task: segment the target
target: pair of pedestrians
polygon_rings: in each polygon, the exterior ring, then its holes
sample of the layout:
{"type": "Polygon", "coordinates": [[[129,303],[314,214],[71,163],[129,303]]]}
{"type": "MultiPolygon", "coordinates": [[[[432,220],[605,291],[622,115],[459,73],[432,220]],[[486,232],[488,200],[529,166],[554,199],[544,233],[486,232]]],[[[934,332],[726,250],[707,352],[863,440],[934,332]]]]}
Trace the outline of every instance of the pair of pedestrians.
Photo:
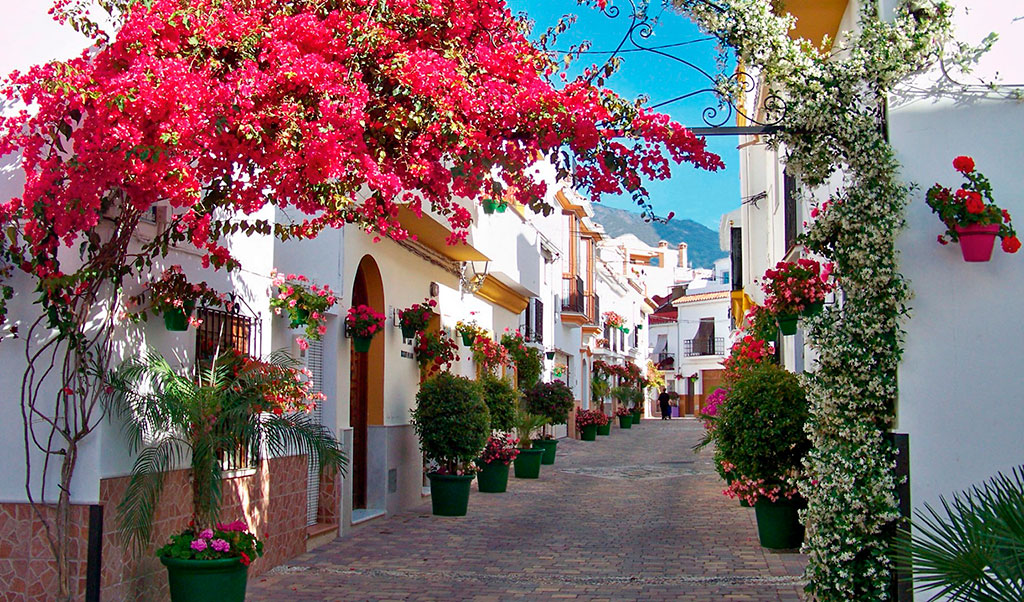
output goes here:
{"type": "Polygon", "coordinates": [[[663,387],[658,398],[660,407],[662,420],[671,420],[671,397],[663,387]]]}

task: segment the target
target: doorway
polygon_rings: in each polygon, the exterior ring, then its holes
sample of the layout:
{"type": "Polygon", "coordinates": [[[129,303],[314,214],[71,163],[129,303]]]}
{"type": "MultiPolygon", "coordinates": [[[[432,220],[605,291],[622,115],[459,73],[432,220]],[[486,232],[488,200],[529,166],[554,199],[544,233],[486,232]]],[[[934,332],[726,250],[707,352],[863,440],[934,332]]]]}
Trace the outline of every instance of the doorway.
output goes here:
{"type": "MultiPolygon", "coordinates": [[[[353,431],[352,440],[352,455],[350,468],[352,483],[352,510],[369,509],[371,475],[367,474],[370,461],[370,427],[383,425],[383,384],[385,335],[373,337],[369,352],[357,353],[350,349],[350,424],[353,431]]],[[[352,293],[352,306],[367,304],[378,312],[385,313],[383,287],[379,269],[374,259],[368,255],[360,261],[353,284],[352,293]]]]}

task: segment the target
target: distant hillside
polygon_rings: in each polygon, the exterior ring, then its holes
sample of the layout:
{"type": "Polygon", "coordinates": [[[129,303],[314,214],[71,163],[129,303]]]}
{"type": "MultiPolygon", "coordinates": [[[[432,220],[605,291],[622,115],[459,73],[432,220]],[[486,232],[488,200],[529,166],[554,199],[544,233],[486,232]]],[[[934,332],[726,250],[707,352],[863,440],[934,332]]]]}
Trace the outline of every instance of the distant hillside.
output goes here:
{"type": "Polygon", "coordinates": [[[645,222],[640,214],[620,209],[611,208],[595,203],[593,207],[595,214],[595,220],[603,226],[610,237],[616,237],[628,233],[632,233],[649,245],[656,246],[660,240],[666,240],[674,249],[680,241],[688,244],[688,257],[693,267],[710,268],[715,260],[728,255],[720,250],[718,233],[701,224],[690,220],[675,218],[666,223],[655,223],[645,222]]]}

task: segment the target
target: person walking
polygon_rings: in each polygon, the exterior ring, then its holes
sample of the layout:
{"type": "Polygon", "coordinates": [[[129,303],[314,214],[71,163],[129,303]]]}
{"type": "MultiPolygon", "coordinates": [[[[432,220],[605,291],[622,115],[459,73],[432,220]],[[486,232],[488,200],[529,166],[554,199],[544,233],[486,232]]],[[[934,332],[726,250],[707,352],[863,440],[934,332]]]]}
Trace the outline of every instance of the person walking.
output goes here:
{"type": "Polygon", "coordinates": [[[660,406],[662,420],[671,420],[671,409],[670,402],[671,398],[664,387],[662,389],[658,399],[660,406]]]}

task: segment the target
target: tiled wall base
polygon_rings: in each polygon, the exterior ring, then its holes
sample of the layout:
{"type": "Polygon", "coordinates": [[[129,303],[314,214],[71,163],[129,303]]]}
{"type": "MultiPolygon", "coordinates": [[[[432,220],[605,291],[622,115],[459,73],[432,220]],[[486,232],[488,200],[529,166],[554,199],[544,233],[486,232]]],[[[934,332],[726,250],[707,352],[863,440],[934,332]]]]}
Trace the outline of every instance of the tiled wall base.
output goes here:
{"type": "MultiPolygon", "coordinates": [[[[254,472],[224,480],[223,487],[222,521],[244,519],[265,543],[265,556],[252,564],[248,575],[252,578],[306,550],[306,456],[291,456],[263,462],[254,472]]],[[[132,555],[120,544],[117,528],[116,507],[128,482],[128,477],[105,479],[100,484],[101,503],[104,507],[101,595],[103,602],[168,599],[165,570],[151,552],[172,534],[184,530],[190,519],[188,471],[180,470],[168,475],[154,525],[154,546],[142,555],[132,555]]],[[[33,519],[33,511],[28,504],[0,504],[0,602],[11,600],[53,600],[56,576],[40,522],[33,519]]],[[[88,507],[75,506],[72,549],[78,560],[75,567],[79,588],[76,600],[84,597],[88,507]]],[[[321,507],[326,519],[336,513],[340,478],[321,479],[321,507]]]]}

